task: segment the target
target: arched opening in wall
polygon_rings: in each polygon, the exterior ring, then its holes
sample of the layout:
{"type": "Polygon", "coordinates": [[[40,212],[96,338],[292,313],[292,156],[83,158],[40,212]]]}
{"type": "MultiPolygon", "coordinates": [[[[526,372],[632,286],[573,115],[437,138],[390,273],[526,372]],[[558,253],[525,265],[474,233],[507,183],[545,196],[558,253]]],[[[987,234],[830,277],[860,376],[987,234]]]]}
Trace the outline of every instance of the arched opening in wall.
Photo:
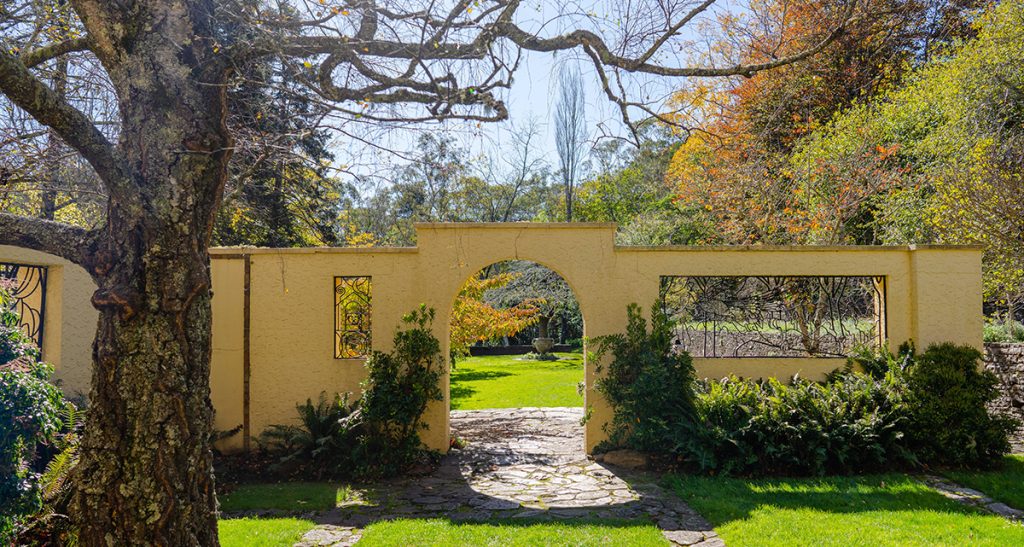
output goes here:
{"type": "Polygon", "coordinates": [[[492,264],[467,279],[454,302],[450,322],[450,341],[452,364],[450,387],[452,448],[487,452],[502,451],[522,457],[583,454],[583,409],[584,355],[582,344],[584,329],[579,304],[567,281],[551,269],[535,262],[512,260],[492,264]]]}

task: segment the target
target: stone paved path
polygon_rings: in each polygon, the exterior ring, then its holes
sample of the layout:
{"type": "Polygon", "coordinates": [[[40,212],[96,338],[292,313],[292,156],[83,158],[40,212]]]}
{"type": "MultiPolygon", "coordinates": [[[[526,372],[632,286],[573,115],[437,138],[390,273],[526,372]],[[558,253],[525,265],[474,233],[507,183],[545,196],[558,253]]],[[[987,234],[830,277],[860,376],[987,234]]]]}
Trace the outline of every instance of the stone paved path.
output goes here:
{"type": "Polygon", "coordinates": [[[932,475],[924,475],[923,481],[946,497],[965,505],[974,506],[1012,521],[1024,523],[1024,511],[1009,506],[993,499],[981,492],[964,486],[944,478],[932,475]]]}
{"type": "Polygon", "coordinates": [[[508,518],[543,519],[591,518],[646,519],[656,524],[672,545],[710,547],[725,545],[707,522],[676,496],[662,489],[653,475],[600,465],[587,459],[583,451],[582,408],[527,408],[452,412],[452,431],[469,443],[465,449],[450,451],[437,471],[429,476],[382,482],[360,497],[318,517],[319,525],[304,536],[298,546],[349,546],[359,540],[361,528],[374,521],[399,518],[445,518],[455,521],[477,521],[508,518]]]}

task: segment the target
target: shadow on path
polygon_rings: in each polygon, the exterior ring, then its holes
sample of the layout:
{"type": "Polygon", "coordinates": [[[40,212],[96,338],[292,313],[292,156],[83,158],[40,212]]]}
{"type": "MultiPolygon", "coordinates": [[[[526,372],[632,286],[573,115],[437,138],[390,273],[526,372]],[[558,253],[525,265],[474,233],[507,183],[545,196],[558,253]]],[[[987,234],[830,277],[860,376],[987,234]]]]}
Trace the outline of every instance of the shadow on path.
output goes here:
{"type": "Polygon", "coordinates": [[[482,522],[514,520],[526,526],[555,519],[606,520],[613,527],[648,522],[657,525],[672,545],[724,546],[708,522],[672,493],[659,486],[657,476],[605,466],[590,461],[583,453],[582,408],[522,408],[467,411],[452,411],[452,431],[470,443],[465,449],[451,451],[432,475],[379,482],[356,501],[349,502],[319,516],[317,525],[298,545],[351,545],[360,538],[360,529],[378,520],[440,518],[456,522],[482,522]]]}

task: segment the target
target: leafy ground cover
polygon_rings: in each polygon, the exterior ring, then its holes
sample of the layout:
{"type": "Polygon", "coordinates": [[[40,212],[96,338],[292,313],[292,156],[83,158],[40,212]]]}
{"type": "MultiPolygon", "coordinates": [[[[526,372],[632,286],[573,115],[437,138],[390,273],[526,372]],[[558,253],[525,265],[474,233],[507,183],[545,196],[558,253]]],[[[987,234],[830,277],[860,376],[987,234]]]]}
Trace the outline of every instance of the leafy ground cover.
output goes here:
{"type": "Polygon", "coordinates": [[[652,524],[620,521],[568,521],[564,522],[510,521],[500,521],[481,523],[455,523],[441,519],[425,520],[400,520],[376,523],[367,527],[359,545],[368,547],[398,545],[424,547],[430,546],[445,547],[456,545],[477,545],[573,547],[578,546],[647,546],[668,545],[659,530],[652,524]]]}
{"type": "Polygon", "coordinates": [[[727,545],[738,547],[746,545],[891,545],[897,546],[932,545],[1024,545],[1024,528],[997,516],[986,514],[952,501],[912,478],[900,473],[868,476],[752,480],[716,477],[674,476],[668,479],[675,492],[712,523],[727,545]]]}
{"type": "Polygon", "coordinates": [[[1005,456],[1002,466],[998,469],[987,471],[949,471],[942,473],[947,477],[957,483],[983,492],[992,498],[1019,509],[1024,509],[1024,454],[1005,456]]]}
{"type": "Polygon", "coordinates": [[[451,376],[451,408],[469,410],[492,408],[538,407],[565,407],[582,406],[583,400],[576,387],[583,379],[583,357],[581,353],[558,353],[559,361],[538,361],[524,360],[519,356],[489,356],[471,357],[459,360],[451,376]]]}
{"type": "Polygon", "coordinates": [[[221,520],[218,525],[220,544],[224,547],[276,547],[288,545],[292,545],[301,539],[302,535],[316,525],[312,521],[294,518],[276,518],[268,519],[245,518],[221,520]]]}

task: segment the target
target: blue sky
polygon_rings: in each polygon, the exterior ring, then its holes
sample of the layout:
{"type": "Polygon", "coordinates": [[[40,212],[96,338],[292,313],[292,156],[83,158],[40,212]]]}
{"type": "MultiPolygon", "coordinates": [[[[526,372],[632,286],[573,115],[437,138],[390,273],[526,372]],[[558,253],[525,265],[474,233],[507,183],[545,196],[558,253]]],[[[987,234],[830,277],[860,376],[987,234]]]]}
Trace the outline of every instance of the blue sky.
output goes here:
{"type": "MultiPolygon", "coordinates": [[[[551,122],[558,93],[557,84],[560,66],[565,65],[580,70],[585,88],[587,128],[592,144],[602,135],[626,136],[627,132],[617,107],[607,99],[589,58],[580,49],[556,53],[524,52],[511,88],[504,98],[509,111],[509,121],[479,125],[455,121],[407,130],[393,130],[386,134],[365,137],[380,146],[392,150],[411,150],[421,131],[446,132],[459,140],[472,156],[496,157],[512,142],[511,131],[533,119],[540,131],[535,153],[553,166],[557,163],[553,128],[551,122]]],[[[618,21],[628,14],[637,14],[636,1],[618,0],[609,3],[598,0],[540,0],[516,19],[527,30],[549,36],[580,27],[606,31],[600,33],[613,43],[615,34],[619,32],[618,21]],[[604,16],[592,15],[600,5],[604,16]]],[[[354,173],[374,178],[409,160],[399,155],[377,152],[366,155],[363,145],[354,144],[352,138],[341,138],[335,144],[341,158],[351,158],[349,151],[362,158],[349,167],[354,173]]],[[[646,98],[656,104],[670,92],[686,84],[684,80],[643,75],[630,75],[625,83],[631,98],[646,98]]],[[[672,66],[681,65],[700,43],[699,34],[694,26],[675,39],[677,47],[663,49],[667,51],[653,60],[672,66]]],[[[728,9],[736,3],[731,0],[722,0],[723,8],[728,9]]],[[[684,1],[681,6],[693,5],[684,1]]]]}

